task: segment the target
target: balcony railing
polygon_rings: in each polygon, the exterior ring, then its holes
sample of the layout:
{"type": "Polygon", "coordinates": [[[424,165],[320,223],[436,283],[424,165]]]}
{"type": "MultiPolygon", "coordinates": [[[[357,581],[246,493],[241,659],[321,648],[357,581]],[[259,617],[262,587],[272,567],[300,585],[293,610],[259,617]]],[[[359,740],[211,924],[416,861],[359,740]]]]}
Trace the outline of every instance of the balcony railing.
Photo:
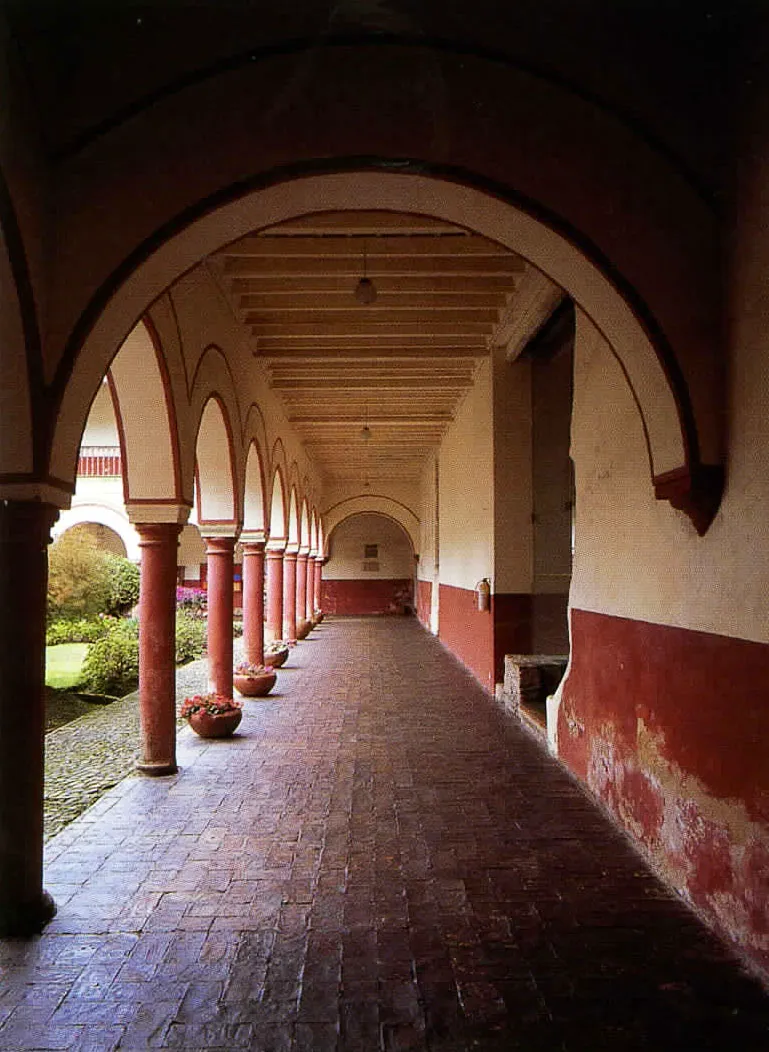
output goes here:
{"type": "Polygon", "coordinates": [[[79,456],[77,473],[79,477],[120,477],[122,473],[122,466],[119,446],[81,446],[79,456]]]}

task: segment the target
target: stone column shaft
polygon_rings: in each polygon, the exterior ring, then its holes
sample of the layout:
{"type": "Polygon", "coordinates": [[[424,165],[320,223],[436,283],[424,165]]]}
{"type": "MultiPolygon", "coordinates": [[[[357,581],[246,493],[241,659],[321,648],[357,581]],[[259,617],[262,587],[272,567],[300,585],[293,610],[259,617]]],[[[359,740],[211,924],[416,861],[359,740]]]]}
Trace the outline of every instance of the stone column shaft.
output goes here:
{"type": "Polygon", "coordinates": [[[230,698],[233,694],[233,558],[235,542],[235,537],[207,537],[208,613],[208,640],[209,690],[230,698]]]}
{"type": "Polygon", "coordinates": [[[243,542],[243,623],[245,656],[248,661],[255,664],[264,664],[264,573],[265,561],[264,542],[243,542]]]}
{"type": "Polygon", "coordinates": [[[174,523],[136,524],[141,552],[141,575],[139,609],[139,700],[141,727],[141,760],[138,766],[143,773],[155,776],[176,773],[175,628],[175,595],[178,539],[182,527],[174,523]]]}
{"type": "Polygon", "coordinates": [[[296,627],[296,587],[297,565],[297,553],[293,552],[284,553],[283,572],[283,639],[289,643],[295,643],[297,638],[296,627]]]}
{"type": "Polygon", "coordinates": [[[308,558],[308,553],[299,553],[297,557],[296,582],[296,617],[298,625],[303,627],[309,619],[306,614],[307,600],[308,558]]]}
{"type": "Polygon", "coordinates": [[[321,556],[317,556],[315,561],[313,594],[314,608],[320,610],[321,608],[321,592],[322,570],[323,560],[321,556]]]}
{"type": "Polygon", "coordinates": [[[282,639],[283,623],[283,552],[279,550],[268,550],[266,554],[267,600],[266,623],[265,635],[267,640],[271,641],[282,639]]]}
{"type": "Polygon", "coordinates": [[[315,569],[315,557],[309,554],[306,569],[306,588],[305,617],[308,622],[314,622],[314,591],[315,569]]]}
{"type": "Polygon", "coordinates": [[[47,551],[51,528],[58,515],[58,508],[38,501],[0,501],[0,936],[32,934],[41,930],[57,911],[52,898],[43,889],[43,840],[45,681],[45,638],[47,587],[47,551]]]}

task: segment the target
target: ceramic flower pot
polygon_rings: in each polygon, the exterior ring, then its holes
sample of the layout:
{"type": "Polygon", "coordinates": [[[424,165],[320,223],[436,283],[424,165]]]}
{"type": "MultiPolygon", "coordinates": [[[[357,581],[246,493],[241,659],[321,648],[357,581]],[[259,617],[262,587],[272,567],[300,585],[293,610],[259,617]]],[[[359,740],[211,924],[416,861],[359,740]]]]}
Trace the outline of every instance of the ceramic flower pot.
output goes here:
{"type": "Polygon", "coordinates": [[[274,671],[246,675],[236,673],[232,676],[234,685],[240,694],[247,697],[259,697],[267,695],[273,687],[276,681],[277,677],[274,671]]]}
{"type": "Polygon", "coordinates": [[[219,714],[212,714],[204,710],[200,710],[191,714],[189,718],[189,724],[198,735],[204,738],[217,738],[231,736],[242,720],[242,713],[239,709],[219,714]]]}
{"type": "Polygon", "coordinates": [[[305,639],[309,633],[312,627],[312,622],[305,620],[301,620],[297,626],[297,638],[300,640],[305,639]]]}
{"type": "Polygon", "coordinates": [[[289,654],[289,648],[274,653],[265,653],[264,658],[265,663],[270,665],[273,668],[280,668],[286,661],[289,654]]]}

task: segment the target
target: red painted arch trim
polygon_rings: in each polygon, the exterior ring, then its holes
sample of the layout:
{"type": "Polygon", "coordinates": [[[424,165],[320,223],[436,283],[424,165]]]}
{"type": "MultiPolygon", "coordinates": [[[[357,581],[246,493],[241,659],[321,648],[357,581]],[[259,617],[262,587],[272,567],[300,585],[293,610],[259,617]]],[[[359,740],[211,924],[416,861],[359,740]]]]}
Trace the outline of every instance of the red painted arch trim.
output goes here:
{"type": "Polygon", "coordinates": [[[115,417],[121,455],[123,499],[126,504],[131,500],[130,493],[130,476],[129,461],[125,431],[125,427],[122,415],[118,390],[110,368],[106,373],[107,383],[115,417]]]}
{"type": "Polygon", "coordinates": [[[326,517],[330,512],[346,503],[362,499],[369,499],[367,498],[386,500],[401,507],[414,517],[417,522],[421,523],[420,517],[406,504],[394,498],[384,494],[372,493],[365,493],[346,498],[328,507],[323,513],[326,517]]]}
{"type": "Polygon", "coordinates": [[[265,475],[264,463],[259,443],[255,437],[252,437],[248,443],[245,460],[243,493],[242,502],[244,528],[267,530],[266,513],[266,498],[265,475]],[[252,526],[245,527],[245,517],[246,499],[245,488],[247,484],[248,476],[248,466],[251,460],[251,455],[253,449],[256,459],[260,480],[262,511],[262,525],[254,527],[252,526]]]}
{"type": "MultiPolygon", "coordinates": [[[[269,503],[269,514],[270,520],[268,526],[268,531],[271,538],[273,526],[272,519],[272,511],[276,482],[279,481],[280,485],[280,491],[281,505],[283,513],[283,525],[284,531],[283,535],[274,537],[275,540],[280,540],[287,539],[288,535],[288,510],[286,500],[286,486],[283,474],[282,466],[279,464],[272,469],[269,503]]],[[[281,442],[278,439],[274,446],[281,442]]]]}
{"type": "Polygon", "coordinates": [[[204,523],[226,523],[235,526],[241,521],[237,480],[235,469],[235,448],[231,424],[224,400],[220,394],[214,390],[208,394],[202,406],[197,423],[194,446],[196,451],[195,466],[195,478],[198,495],[198,502],[199,522],[204,523]],[[227,438],[229,459],[229,476],[232,495],[233,519],[219,520],[207,519],[203,517],[202,494],[200,483],[199,465],[197,455],[197,448],[200,435],[200,431],[207,406],[212,400],[217,404],[222,417],[227,438]]]}
{"type": "Polygon", "coordinates": [[[183,491],[181,473],[181,458],[180,454],[178,424],[170,377],[159,333],[151,317],[147,314],[143,317],[143,322],[148,333],[153,346],[162,384],[170,434],[170,437],[175,496],[180,499],[183,491]]]}

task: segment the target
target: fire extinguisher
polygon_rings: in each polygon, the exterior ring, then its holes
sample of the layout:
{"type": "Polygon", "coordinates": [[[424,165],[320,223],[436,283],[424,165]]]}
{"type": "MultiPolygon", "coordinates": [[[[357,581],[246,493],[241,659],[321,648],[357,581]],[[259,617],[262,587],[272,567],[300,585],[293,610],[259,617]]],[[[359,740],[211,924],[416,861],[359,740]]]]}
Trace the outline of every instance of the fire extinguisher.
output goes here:
{"type": "Polygon", "coordinates": [[[476,588],[478,610],[482,612],[490,610],[490,601],[491,591],[489,579],[485,578],[477,583],[476,588]]]}

